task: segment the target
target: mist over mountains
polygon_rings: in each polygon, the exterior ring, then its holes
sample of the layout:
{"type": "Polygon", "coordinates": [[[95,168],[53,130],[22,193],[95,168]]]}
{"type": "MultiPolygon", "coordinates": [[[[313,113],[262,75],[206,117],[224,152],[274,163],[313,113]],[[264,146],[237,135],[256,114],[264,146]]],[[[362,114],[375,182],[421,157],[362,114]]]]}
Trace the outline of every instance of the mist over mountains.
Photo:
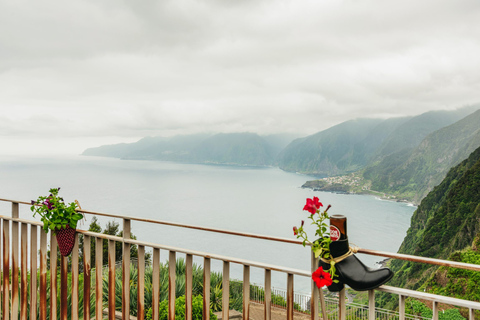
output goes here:
{"type": "Polygon", "coordinates": [[[253,133],[220,133],[218,134],[207,134],[181,135],[167,138],[163,137],[146,137],[134,143],[109,145],[87,149],[81,154],[89,156],[100,156],[134,160],[154,160],[190,163],[216,164],[250,166],[270,166],[275,165],[275,159],[280,151],[297,136],[286,134],[263,136],[253,133]]]}
{"type": "Polygon", "coordinates": [[[441,128],[454,123],[476,110],[476,106],[450,111],[432,111],[413,117],[393,118],[384,120],[380,119],[361,119],[351,120],[304,138],[295,140],[283,150],[278,159],[279,167],[284,170],[324,176],[331,176],[344,174],[356,171],[363,168],[367,165],[381,160],[387,156],[399,152],[405,153],[416,146],[429,134],[441,128]]]}
{"type": "Polygon", "coordinates": [[[417,203],[435,186],[440,183],[449,169],[462,161],[480,145],[480,104],[449,111],[432,111],[415,116],[385,119],[356,119],[344,122],[309,136],[300,138],[291,134],[281,134],[266,136],[261,136],[255,133],[229,133],[182,135],[171,137],[146,137],[134,143],[107,145],[85,150],[82,155],[111,157],[134,160],[153,160],[189,163],[247,166],[276,166],[285,171],[295,172],[323,177],[337,176],[357,172],[371,182],[372,189],[393,194],[417,203]]]}
{"type": "Polygon", "coordinates": [[[450,125],[439,129],[429,134],[414,148],[409,148],[392,153],[381,160],[368,166],[364,172],[364,177],[372,182],[372,189],[394,194],[404,198],[411,199],[418,203],[437,185],[442,181],[449,169],[464,160],[476,149],[480,146],[480,110],[477,111],[450,125]]]}

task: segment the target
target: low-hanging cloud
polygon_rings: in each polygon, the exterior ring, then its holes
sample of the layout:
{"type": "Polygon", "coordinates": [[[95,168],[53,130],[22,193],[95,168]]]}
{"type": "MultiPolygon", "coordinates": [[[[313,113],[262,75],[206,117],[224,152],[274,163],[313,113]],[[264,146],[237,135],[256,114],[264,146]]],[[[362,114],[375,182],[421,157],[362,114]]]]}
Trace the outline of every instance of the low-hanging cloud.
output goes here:
{"type": "Polygon", "coordinates": [[[389,2],[376,0],[280,1],[148,1],[135,2],[115,0],[71,2],[48,0],[33,3],[21,0],[8,0],[0,2],[0,135],[6,139],[10,136],[50,139],[59,129],[67,137],[118,141],[123,139],[131,141],[146,135],[169,135],[182,133],[252,131],[266,134],[284,132],[310,134],[351,118],[412,115],[435,109],[449,109],[480,102],[480,2],[471,0],[454,2],[443,0],[389,2]]]}

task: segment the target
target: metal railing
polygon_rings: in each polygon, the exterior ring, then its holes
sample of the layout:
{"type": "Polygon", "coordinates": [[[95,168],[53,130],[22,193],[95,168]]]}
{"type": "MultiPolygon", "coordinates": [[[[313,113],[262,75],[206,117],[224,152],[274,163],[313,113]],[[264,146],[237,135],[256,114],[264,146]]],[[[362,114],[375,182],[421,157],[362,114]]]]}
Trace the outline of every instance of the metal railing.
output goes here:
{"type": "MultiPolygon", "coordinates": [[[[368,319],[369,311],[368,305],[364,305],[359,303],[347,302],[346,307],[349,311],[349,313],[356,315],[358,319],[368,319]]],[[[334,320],[338,319],[338,311],[339,299],[325,296],[325,300],[327,312],[327,318],[330,320],[334,320]]],[[[299,312],[309,313],[310,295],[305,293],[296,293],[294,295],[294,303],[300,307],[299,312]]],[[[398,311],[389,310],[376,307],[375,310],[375,319],[380,320],[399,319],[400,315],[398,311]]],[[[251,298],[254,301],[263,303],[263,293],[264,287],[259,284],[253,284],[251,298]]],[[[272,294],[281,297],[286,301],[287,294],[286,290],[272,287],[272,294]]],[[[409,314],[405,314],[405,320],[430,320],[430,318],[409,314]]],[[[285,308],[286,305],[282,303],[273,303],[272,306],[279,308],[285,308]]]]}
{"type": "MultiPolygon", "coordinates": [[[[121,291],[121,312],[124,320],[130,317],[130,286],[137,286],[136,319],[144,319],[146,315],[145,296],[145,249],[153,250],[151,265],[153,270],[151,284],[152,290],[151,313],[152,319],[159,319],[160,289],[160,250],[168,250],[168,319],[175,319],[175,305],[176,259],[178,253],[185,254],[185,319],[192,319],[192,289],[193,257],[203,258],[203,319],[210,319],[210,290],[211,260],[222,261],[222,319],[229,319],[230,281],[230,265],[235,264],[243,265],[243,319],[250,319],[250,267],[264,269],[264,319],[272,319],[272,271],[283,273],[288,281],[285,293],[285,318],[293,320],[295,307],[294,275],[309,278],[318,265],[318,260],[311,254],[311,270],[301,270],[215,254],[130,239],[132,221],[137,221],[266,240],[301,245],[301,241],[284,238],[259,235],[135,217],[122,216],[79,209],[81,213],[123,219],[123,237],[114,236],[81,230],[77,230],[75,245],[71,257],[60,258],[60,272],[54,258],[58,256],[56,237],[50,234],[50,268],[47,273],[48,236],[41,228],[41,223],[19,217],[19,205],[32,205],[28,202],[0,199],[11,204],[11,214],[0,214],[1,267],[0,308],[2,319],[57,319],[57,309],[61,319],[79,319],[80,314],[87,320],[93,312],[96,319],[102,319],[105,306],[108,310],[108,319],[115,319],[116,291],[121,291]],[[120,287],[116,286],[115,275],[115,245],[118,241],[122,243],[123,251],[121,272],[122,278],[120,287]],[[130,274],[131,259],[130,248],[133,244],[138,247],[137,274],[137,283],[131,283],[130,274]],[[103,241],[108,242],[108,277],[102,277],[103,241]],[[83,235],[83,256],[79,254],[79,235],[83,235]],[[91,243],[95,252],[95,266],[91,265],[91,243]],[[79,259],[83,259],[83,272],[79,278],[79,259]],[[57,280],[58,272],[60,281],[59,292],[57,280]]],[[[474,320],[474,310],[480,310],[480,303],[388,286],[381,286],[378,291],[399,295],[399,310],[397,319],[407,319],[405,312],[405,298],[410,297],[433,301],[433,319],[438,319],[438,307],[440,303],[468,308],[470,320],[474,320]]],[[[341,291],[335,307],[331,307],[331,302],[325,303],[323,292],[312,283],[308,309],[311,319],[319,319],[319,309],[323,319],[328,319],[327,310],[333,308],[337,310],[335,319],[346,320],[347,306],[345,300],[345,290],[341,291]]],[[[359,253],[465,269],[480,271],[480,265],[476,265],[363,249],[359,248],[359,253]]],[[[363,308],[361,313],[368,313],[368,319],[376,319],[378,315],[375,306],[375,290],[370,290],[368,308],[363,308]]]]}

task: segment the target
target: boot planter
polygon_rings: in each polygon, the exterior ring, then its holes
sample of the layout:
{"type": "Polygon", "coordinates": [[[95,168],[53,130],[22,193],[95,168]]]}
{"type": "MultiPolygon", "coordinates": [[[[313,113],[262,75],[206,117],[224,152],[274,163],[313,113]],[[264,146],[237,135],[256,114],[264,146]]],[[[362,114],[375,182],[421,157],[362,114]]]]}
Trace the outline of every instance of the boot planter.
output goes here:
{"type": "MultiPolygon", "coordinates": [[[[338,292],[345,288],[343,283],[339,281],[340,282],[334,282],[329,286],[327,286],[327,289],[331,292],[338,292]]],[[[323,268],[323,271],[328,272],[329,272],[330,268],[331,268],[330,261],[321,257],[319,257],[319,262],[318,266],[323,268]]],[[[320,243],[322,240],[322,238],[315,240],[315,243],[320,243]]],[[[332,276],[332,280],[339,280],[338,276],[334,276],[333,278],[332,276]]]]}
{"type": "Polygon", "coordinates": [[[62,256],[68,256],[72,251],[75,244],[75,241],[76,229],[70,228],[67,224],[67,227],[56,231],[56,237],[60,252],[62,256]]]}
{"type": "Polygon", "coordinates": [[[393,277],[393,273],[389,268],[372,269],[366,266],[354,255],[349,246],[348,240],[348,239],[333,241],[330,245],[330,252],[335,262],[336,274],[340,283],[345,283],[353,289],[357,291],[363,291],[377,288],[388,281],[393,277]]]}
{"type": "MultiPolygon", "coordinates": [[[[344,284],[340,281],[338,282],[334,282],[329,286],[327,286],[327,289],[331,292],[338,292],[344,289],[344,284]]],[[[327,263],[321,260],[319,262],[319,267],[322,267],[325,272],[329,272],[331,265],[330,267],[330,263],[327,263]]],[[[338,276],[334,276],[333,280],[339,280],[339,278],[338,276]]]]}

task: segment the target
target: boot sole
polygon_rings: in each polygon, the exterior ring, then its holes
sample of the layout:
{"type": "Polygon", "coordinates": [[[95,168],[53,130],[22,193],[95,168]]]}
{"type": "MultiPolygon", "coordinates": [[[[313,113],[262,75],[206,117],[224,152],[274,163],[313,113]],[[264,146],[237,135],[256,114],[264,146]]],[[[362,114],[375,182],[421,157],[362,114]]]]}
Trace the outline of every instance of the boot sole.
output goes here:
{"type": "MultiPolygon", "coordinates": [[[[356,291],[366,291],[375,289],[389,281],[393,276],[394,274],[392,273],[391,275],[379,284],[375,286],[367,288],[363,288],[359,289],[353,287],[349,285],[350,288],[356,291]]],[[[348,286],[348,283],[347,284],[348,286]]]]}

